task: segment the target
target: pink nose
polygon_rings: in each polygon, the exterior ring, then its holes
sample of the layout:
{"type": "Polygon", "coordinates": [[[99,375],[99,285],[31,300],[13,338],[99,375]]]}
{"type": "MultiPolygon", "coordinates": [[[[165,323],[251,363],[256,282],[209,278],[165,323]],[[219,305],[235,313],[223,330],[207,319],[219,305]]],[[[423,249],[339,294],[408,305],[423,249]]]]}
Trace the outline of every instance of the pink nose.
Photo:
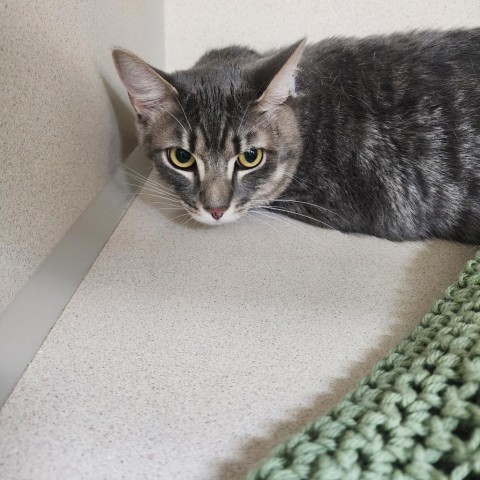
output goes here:
{"type": "Polygon", "coordinates": [[[214,219],[219,220],[223,215],[226,210],[226,208],[210,208],[212,209],[208,209],[214,219]]]}

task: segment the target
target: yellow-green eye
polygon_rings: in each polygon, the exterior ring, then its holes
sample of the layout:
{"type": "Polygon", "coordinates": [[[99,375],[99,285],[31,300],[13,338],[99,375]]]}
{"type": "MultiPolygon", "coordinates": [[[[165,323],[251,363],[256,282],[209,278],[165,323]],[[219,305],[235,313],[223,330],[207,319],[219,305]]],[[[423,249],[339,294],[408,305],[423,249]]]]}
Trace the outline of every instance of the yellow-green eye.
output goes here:
{"type": "Polygon", "coordinates": [[[247,169],[255,167],[261,163],[263,156],[263,149],[259,148],[252,147],[251,149],[245,152],[241,153],[238,157],[237,161],[240,166],[247,169]]]}
{"type": "Polygon", "coordinates": [[[195,161],[195,157],[189,152],[183,149],[179,148],[170,148],[168,151],[168,157],[171,163],[176,167],[181,169],[185,169],[190,167],[194,165],[195,161]]]}

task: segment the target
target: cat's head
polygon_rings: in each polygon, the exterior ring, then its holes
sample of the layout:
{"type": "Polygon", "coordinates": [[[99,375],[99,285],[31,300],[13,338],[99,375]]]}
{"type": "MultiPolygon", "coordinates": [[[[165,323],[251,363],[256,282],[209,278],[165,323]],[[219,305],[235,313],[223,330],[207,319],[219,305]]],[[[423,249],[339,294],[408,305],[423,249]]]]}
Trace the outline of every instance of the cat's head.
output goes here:
{"type": "Polygon", "coordinates": [[[141,142],[158,170],[163,180],[173,187],[189,213],[197,221],[213,225],[236,220],[249,209],[277,198],[289,184],[298,162],[300,153],[300,139],[295,109],[295,73],[306,42],[302,41],[264,58],[249,49],[235,48],[213,51],[205,55],[192,69],[167,74],[150,66],[132,53],[122,50],[114,50],[113,55],[116,67],[138,117],[137,124],[141,142]]]}

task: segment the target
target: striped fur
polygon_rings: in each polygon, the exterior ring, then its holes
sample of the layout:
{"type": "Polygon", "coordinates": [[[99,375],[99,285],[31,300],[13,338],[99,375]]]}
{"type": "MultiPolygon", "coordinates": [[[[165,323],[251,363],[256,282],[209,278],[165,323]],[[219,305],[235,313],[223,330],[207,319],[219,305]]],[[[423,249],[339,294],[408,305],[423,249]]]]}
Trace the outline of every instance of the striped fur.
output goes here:
{"type": "Polygon", "coordinates": [[[203,222],[206,217],[198,214],[210,207],[228,207],[226,221],[236,219],[254,205],[269,204],[285,210],[292,217],[344,231],[368,234],[394,240],[412,240],[436,237],[471,243],[480,243],[480,29],[444,32],[426,31],[364,38],[333,38],[305,47],[300,43],[280,51],[261,54],[243,47],[233,47],[207,52],[191,69],[168,74],[155,70],[161,81],[162,98],[145,115],[140,111],[139,130],[143,144],[164,179],[173,186],[193,217],[203,222]],[[165,159],[165,148],[177,146],[192,152],[202,165],[190,172],[178,172],[165,159]],[[251,172],[235,168],[235,156],[253,146],[266,148],[266,160],[251,172]],[[261,101],[266,94],[274,105],[261,101]]]}

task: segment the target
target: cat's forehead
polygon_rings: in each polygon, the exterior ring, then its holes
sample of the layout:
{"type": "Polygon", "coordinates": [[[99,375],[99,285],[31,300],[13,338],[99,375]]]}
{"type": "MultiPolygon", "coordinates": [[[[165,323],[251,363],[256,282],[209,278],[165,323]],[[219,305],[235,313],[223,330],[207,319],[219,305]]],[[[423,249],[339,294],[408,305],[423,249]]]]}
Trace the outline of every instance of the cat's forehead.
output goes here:
{"type": "Polygon", "coordinates": [[[217,92],[225,96],[232,94],[233,92],[248,88],[248,82],[245,81],[242,68],[232,65],[226,65],[219,67],[197,67],[187,70],[175,72],[173,75],[175,85],[188,92],[195,93],[200,93],[213,88],[217,92]]]}
{"type": "Polygon", "coordinates": [[[249,102],[253,94],[249,85],[242,77],[241,72],[238,68],[228,66],[224,68],[197,68],[175,74],[174,82],[179,92],[179,101],[192,128],[188,140],[189,148],[197,152],[220,152],[233,155],[239,152],[245,140],[242,131],[242,120],[246,120],[245,115],[249,102]]]}
{"type": "Polygon", "coordinates": [[[180,98],[186,109],[205,115],[211,115],[216,116],[221,115],[225,112],[231,115],[238,113],[253,94],[251,85],[245,79],[242,74],[242,70],[233,66],[226,66],[222,68],[196,68],[189,70],[175,73],[174,80],[180,94],[180,98]]]}

